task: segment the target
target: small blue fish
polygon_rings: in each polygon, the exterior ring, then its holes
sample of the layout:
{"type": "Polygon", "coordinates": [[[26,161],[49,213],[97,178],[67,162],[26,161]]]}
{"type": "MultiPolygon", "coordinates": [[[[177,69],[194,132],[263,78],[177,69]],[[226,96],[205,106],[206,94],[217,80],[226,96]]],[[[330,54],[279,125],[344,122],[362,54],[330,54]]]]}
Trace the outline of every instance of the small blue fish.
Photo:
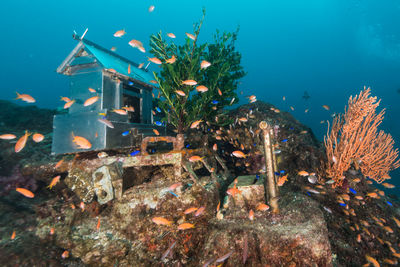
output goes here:
{"type": "Polygon", "coordinates": [[[187,143],[186,148],[189,148],[190,146],[190,144],[188,144],[187,143]]]}
{"type": "Polygon", "coordinates": [[[171,191],[169,191],[167,192],[175,196],[176,197],[178,197],[178,195],[171,191]]]}
{"type": "Polygon", "coordinates": [[[158,126],[162,126],[163,125],[162,122],[158,121],[157,121],[154,123],[158,126]]]}
{"type": "Polygon", "coordinates": [[[162,112],[160,108],[158,107],[156,107],[156,111],[160,113],[162,112]]]}
{"type": "Polygon", "coordinates": [[[357,194],[356,190],[352,189],[354,188],[349,188],[349,191],[354,194],[357,194]]]}
{"type": "Polygon", "coordinates": [[[289,130],[294,130],[294,127],[290,127],[289,130]]]}
{"type": "Polygon", "coordinates": [[[387,203],[388,205],[393,206],[393,204],[391,202],[387,201],[387,203]]]}
{"type": "Polygon", "coordinates": [[[284,139],[280,142],[287,142],[288,140],[289,139],[284,139]]]}
{"type": "Polygon", "coordinates": [[[212,100],[212,104],[217,104],[220,103],[216,100],[212,100]]]}
{"type": "Polygon", "coordinates": [[[261,175],[256,175],[256,179],[259,180],[260,176],[261,175]]]}
{"type": "Polygon", "coordinates": [[[157,150],[153,149],[152,148],[151,153],[155,153],[156,151],[157,150]]]}
{"type": "Polygon", "coordinates": [[[134,83],[130,81],[128,84],[128,85],[132,86],[134,83]]]}
{"type": "Polygon", "coordinates": [[[130,130],[124,132],[123,131],[122,136],[126,136],[130,134],[130,130]]]}
{"type": "Polygon", "coordinates": [[[275,175],[280,176],[280,172],[275,172],[275,175]]]}
{"type": "Polygon", "coordinates": [[[285,174],[285,171],[283,170],[280,171],[281,174],[285,174]]]}
{"type": "Polygon", "coordinates": [[[339,203],[340,206],[346,206],[346,204],[344,203],[339,203]]]}
{"type": "Polygon", "coordinates": [[[253,146],[256,147],[257,145],[258,144],[254,143],[253,146]]]}
{"type": "Polygon", "coordinates": [[[131,151],[130,156],[135,156],[139,154],[140,152],[140,150],[137,150],[132,152],[131,151]]]}

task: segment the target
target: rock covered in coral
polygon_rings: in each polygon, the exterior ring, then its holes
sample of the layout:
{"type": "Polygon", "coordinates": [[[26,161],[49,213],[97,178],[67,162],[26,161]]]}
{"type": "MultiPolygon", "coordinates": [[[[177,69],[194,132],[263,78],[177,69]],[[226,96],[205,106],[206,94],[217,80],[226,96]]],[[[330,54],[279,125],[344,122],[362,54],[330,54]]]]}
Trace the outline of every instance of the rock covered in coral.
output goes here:
{"type": "MultiPolygon", "coordinates": [[[[215,183],[207,183],[203,186],[185,178],[163,177],[155,178],[150,182],[125,189],[121,198],[101,208],[93,208],[94,203],[86,205],[84,211],[78,208],[78,204],[74,203],[75,209],[71,209],[71,203],[66,202],[62,205],[60,213],[55,210],[53,211],[60,216],[43,216],[38,219],[38,227],[37,234],[44,239],[49,239],[48,232],[50,228],[54,227],[56,232],[55,241],[58,245],[70,251],[72,256],[80,258],[85,264],[100,266],[111,266],[118,262],[119,266],[148,266],[164,262],[170,264],[196,265],[196,259],[199,252],[196,248],[203,244],[207,234],[208,222],[215,215],[215,211],[218,200],[218,191],[215,183]],[[176,244],[172,258],[161,259],[163,254],[175,240],[176,244]],[[161,217],[171,221],[171,225],[160,225],[153,222],[154,217],[161,217]],[[186,214],[185,210],[192,207],[202,208],[203,212],[186,214]],[[178,226],[184,223],[190,223],[195,226],[186,230],[179,230],[178,226]]],[[[55,209],[49,205],[50,210],[55,209]]]]}
{"type": "Polygon", "coordinates": [[[203,256],[200,264],[210,263],[208,264],[225,262],[224,266],[270,266],[332,266],[331,252],[326,223],[317,203],[311,199],[299,194],[291,193],[281,199],[281,214],[275,215],[267,211],[256,211],[254,207],[230,210],[228,207],[223,220],[211,220],[209,233],[203,249],[203,256]],[[249,208],[253,208],[254,212],[254,220],[249,219],[249,208]],[[228,259],[222,259],[230,253],[228,259]]]}

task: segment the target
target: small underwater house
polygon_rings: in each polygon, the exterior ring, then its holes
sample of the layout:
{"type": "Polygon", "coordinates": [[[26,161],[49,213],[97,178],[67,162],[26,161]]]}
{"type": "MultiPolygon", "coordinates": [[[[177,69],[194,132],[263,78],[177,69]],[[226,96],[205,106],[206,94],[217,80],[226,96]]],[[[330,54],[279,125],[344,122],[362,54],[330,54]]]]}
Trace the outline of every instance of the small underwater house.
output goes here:
{"type": "Polygon", "coordinates": [[[53,133],[52,154],[59,154],[80,152],[89,150],[78,149],[72,141],[73,135],[84,137],[90,141],[92,145],[90,151],[139,146],[143,137],[153,135],[153,129],[157,129],[161,134],[165,134],[165,127],[153,125],[152,108],[152,91],[153,87],[150,83],[152,77],[145,69],[139,69],[137,64],[121,56],[90,41],[74,35],[73,38],[79,42],[57,69],[57,72],[70,77],[70,99],[75,101],[66,114],[55,115],[53,122],[53,133]],[[111,110],[120,108],[132,106],[135,112],[128,112],[128,115],[119,115],[111,110]],[[92,105],[84,106],[85,99],[98,95],[100,99],[92,105]],[[106,117],[113,124],[114,128],[108,127],[97,119],[106,117]],[[89,88],[96,89],[95,93],[90,92],[89,88]]]}

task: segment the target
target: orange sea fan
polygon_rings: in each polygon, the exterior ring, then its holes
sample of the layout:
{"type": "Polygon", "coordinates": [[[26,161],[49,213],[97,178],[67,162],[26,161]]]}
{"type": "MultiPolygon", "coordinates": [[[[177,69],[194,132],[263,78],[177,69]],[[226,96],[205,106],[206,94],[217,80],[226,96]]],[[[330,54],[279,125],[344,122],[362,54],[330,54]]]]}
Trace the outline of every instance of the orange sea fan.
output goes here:
{"type": "Polygon", "coordinates": [[[327,136],[323,137],[328,161],[326,162],[325,169],[327,176],[335,180],[335,186],[341,185],[344,179],[344,174],[350,167],[353,163],[360,167],[362,173],[372,179],[379,183],[390,178],[388,172],[400,166],[400,161],[396,160],[398,156],[398,150],[393,149],[394,142],[390,134],[387,134],[382,131],[378,132],[378,127],[383,120],[385,109],[376,115],[376,109],[379,105],[380,101],[375,97],[370,97],[370,88],[364,88],[357,97],[350,97],[347,108],[343,116],[337,116],[333,121],[330,131],[328,126],[327,136]]]}

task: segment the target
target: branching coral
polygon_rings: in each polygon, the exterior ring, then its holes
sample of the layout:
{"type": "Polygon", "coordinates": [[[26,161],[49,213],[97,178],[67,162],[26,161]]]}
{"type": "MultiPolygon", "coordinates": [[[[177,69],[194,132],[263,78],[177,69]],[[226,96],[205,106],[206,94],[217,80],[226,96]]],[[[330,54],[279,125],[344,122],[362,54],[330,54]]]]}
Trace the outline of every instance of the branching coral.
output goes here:
{"type": "Polygon", "coordinates": [[[325,148],[328,161],[327,162],[325,168],[327,176],[335,179],[335,186],[340,186],[345,178],[344,174],[350,167],[353,164],[360,168],[363,174],[379,183],[390,178],[388,172],[400,166],[400,161],[396,160],[398,156],[398,150],[393,148],[394,142],[390,134],[387,134],[377,129],[383,119],[385,110],[383,110],[376,115],[376,109],[379,105],[380,101],[375,97],[370,97],[370,88],[364,89],[357,97],[350,97],[347,110],[343,116],[337,116],[333,121],[330,133],[328,125],[328,132],[324,139],[325,148]]]}

